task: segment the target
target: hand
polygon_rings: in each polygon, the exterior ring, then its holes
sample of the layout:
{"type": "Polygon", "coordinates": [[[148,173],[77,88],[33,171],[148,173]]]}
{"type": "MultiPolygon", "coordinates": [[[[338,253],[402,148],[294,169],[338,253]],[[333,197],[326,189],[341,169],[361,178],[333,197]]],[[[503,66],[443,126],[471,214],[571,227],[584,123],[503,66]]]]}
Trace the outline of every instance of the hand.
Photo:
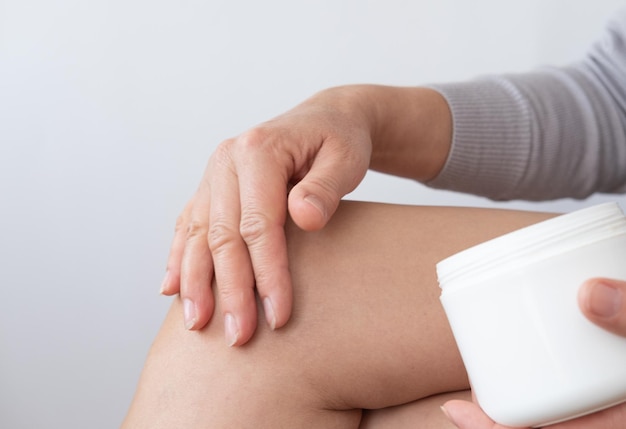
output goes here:
{"type": "Polygon", "coordinates": [[[591,321],[610,332],[626,337],[626,281],[622,281],[602,278],[595,278],[587,281],[583,284],[579,291],[579,306],[584,315],[591,321]]]}
{"type": "Polygon", "coordinates": [[[229,345],[241,345],[250,339],[256,327],[255,289],[263,305],[266,320],[272,329],[281,327],[289,320],[292,306],[292,293],[284,231],[287,209],[296,225],[307,231],[321,229],[334,213],[342,197],[356,187],[369,168],[426,181],[435,176],[444,164],[451,141],[451,117],[445,100],[434,90],[422,88],[402,88],[362,85],[336,88],[324,91],[284,114],[220,145],[210,159],[199,188],[179,217],[162,287],[162,294],[171,295],[179,292],[184,304],[185,324],[188,329],[200,329],[210,320],[214,309],[214,300],[210,285],[214,275],[225,325],[226,339],[229,345]]]}
{"type": "MultiPolygon", "coordinates": [[[[626,285],[626,281],[596,278],[586,281],[579,290],[579,305],[583,313],[588,319],[607,330],[622,336],[626,337],[626,285]]],[[[446,403],[443,408],[450,421],[461,429],[513,429],[496,423],[483,412],[477,404],[465,401],[455,400],[446,403]]],[[[622,429],[626,420],[626,402],[608,409],[551,426],[550,429],[622,429]]]]}
{"type": "MultiPolygon", "coordinates": [[[[476,403],[460,400],[453,400],[446,403],[443,408],[450,421],[460,429],[524,429],[522,428],[513,428],[501,425],[496,423],[487,416],[476,403]]],[[[588,415],[575,419],[553,425],[547,426],[551,429],[623,429],[626,418],[626,402],[622,404],[588,415]]]]}
{"type": "Polygon", "coordinates": [[[320,95],[302,104],[293,110],[220,145],[210,159],[200,186],[178,221],[168,265],[168,279],[164,289],[165,294],[176,293],[179,286],[184,305],[187,329],[199,329],[207,323],[213,311],[210,283],[214,271],[225,322],[227,341],[230,345],[244,344],[253,334],[257,320],[255,296],[255,286],[260,297],[268,323],[273,329],[284,325],[290,316],[292,295],[284,231],[288,204],[294,223],[306,230],[315,230],[324,226],[337,207],[340,199],[355,188],[367,172],[371,151],[370,129],[366,118],[356,109],[342,109],[331,97],[320,95]]]}

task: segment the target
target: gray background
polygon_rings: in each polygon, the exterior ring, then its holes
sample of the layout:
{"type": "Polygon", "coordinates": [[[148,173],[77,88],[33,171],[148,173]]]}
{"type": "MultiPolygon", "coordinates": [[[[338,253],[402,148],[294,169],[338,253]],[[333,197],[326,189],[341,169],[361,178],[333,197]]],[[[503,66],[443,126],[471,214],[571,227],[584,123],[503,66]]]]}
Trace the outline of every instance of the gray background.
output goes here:
{"type": "MultiPolygon", "coordinates": [[[[117,428],[128,406],[147,350],[170,300],[158,294],[175,218],[195,188],[210,153],[219,142],[285,110],[316,91],[332,85],[361,82],[408,85],[464,79],[491,72],[521,71],[543,64],[563,64],[580,57],[601,30],[605,19],[623,2],[615,0],[527,0],[519,3],[494,0],[459,1],[345,0],[288,1],[32,0],[0,0],[0,379],[0,427],[9,429],[36,428],[117,428]]],[[[372,173],[350,198],[400,203],[493,206],[488,200],[428,189],[417,183],[372,173]]],[[[598,197],[582,202],[564,200],[542,205],[517,202],[500,205],[549,210],[569,210],[610,199],[625,200],[621,197],[598,197]]]]}

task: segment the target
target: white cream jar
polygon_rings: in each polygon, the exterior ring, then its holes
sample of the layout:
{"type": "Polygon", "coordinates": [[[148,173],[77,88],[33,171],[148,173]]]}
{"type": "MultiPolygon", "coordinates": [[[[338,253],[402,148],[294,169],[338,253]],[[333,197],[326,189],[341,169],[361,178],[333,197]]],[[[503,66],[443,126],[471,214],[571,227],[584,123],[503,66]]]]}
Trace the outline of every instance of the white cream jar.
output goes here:
{"type": "Polygon", "coordinates": [[[591,323],[582,315],[577,302],[578,290],[585,280],[595,277],[606,277],[626,280],[626,218],[616,203],[606,203],[556,217],[496,238],[453,255],[437,264],[437,273],[442,291],[441,300],[467,370],[473,390],[481,407],[496,422],[510,426],[543,426],[590,413],[626,401],[626,339],[607,332],[591,323]]]}

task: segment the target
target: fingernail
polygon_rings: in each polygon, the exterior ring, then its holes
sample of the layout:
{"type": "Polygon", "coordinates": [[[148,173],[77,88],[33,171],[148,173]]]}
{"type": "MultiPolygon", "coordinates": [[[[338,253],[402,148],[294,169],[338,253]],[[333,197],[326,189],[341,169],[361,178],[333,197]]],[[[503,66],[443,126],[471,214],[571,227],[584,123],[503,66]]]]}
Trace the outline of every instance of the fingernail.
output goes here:
{"type": "Polygon", "coordinates": [[[266,297],[263,301],[264,310],[266,319],[268,324],[269,324],[271,330],[275,330],[276,326],[276,318],[273,306],[270,298],[266,297]]]}
{"type": "Polygon", "coordinates": [[[236,344],[239,337],[239,332],[236,321],[233,315],[228,312],[225,316],[225,332],[226,342],[230,348],[236,344]]]}
{"type": "Polygon", "coordinates": [[[595,315],[602,318],[611,318],[617,315],[621,307],[623,298],[621,290],[602,282],[598,282],[593,285],[589,294],[589,310],[595,315]]]}
{"type": "Polygon", "coordinates": [[[186,298],[183,301],[184,318],[185,326],[186,330],[191,330],[197,322],[197,313],[195,304],[191,300],[186,298]]]}
{"type": "Polygon", "coordinates": [[[455,421],[454,421],[449,413],[446,408],[443,405],[439,407],[447,419],[449,421],[453,424],[458,427],[455,421]]]}
{"type": "Polygon", "coordinates": [[[169,271],[170,270],[166,271],[165,276],[162,282],[160,289],[160,294],[164,294],[165,291],[169,283],[170,278],[170,274],[169,271]]]}
{"type": "Polygon", "coordinates": [[[326,218],[326,212],[324,204],[322,202],[317,196],[313,195],[308,195],[303,198],[303,200],[315,207],[322,215],[325,220],[326,218]]]}

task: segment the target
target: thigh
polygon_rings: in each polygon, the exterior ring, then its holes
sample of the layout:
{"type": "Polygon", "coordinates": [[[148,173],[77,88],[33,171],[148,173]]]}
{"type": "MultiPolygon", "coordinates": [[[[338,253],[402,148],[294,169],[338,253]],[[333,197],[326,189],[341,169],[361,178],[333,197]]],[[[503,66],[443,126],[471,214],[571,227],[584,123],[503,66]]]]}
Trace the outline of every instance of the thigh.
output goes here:
{"type": "Polygon", "coordinates": [[[206,428],[236,427],[358,427],[361,408],[384,408],[439,394],[468,388],[468,381],[440,303],[435,271],[435,262],[461,249],[512,230],[548,218],[547,214],[500,210],[421,207],[344,202],[327,227],[318,232],[304,233],[291,224],[287,226],[289,258],[294,287],[294,311],[292,319],[284,328],[271,333],[262,320],[252,341],[241,348],[229,348],[224,344],[222,319],[216,316],[202,332],[184,331],[180,303],[176,300],[151,350],[127,422],[136,422],[131,427],[175,427],[206,428]]]}
{"type": "Polygon", "coordinates": [[[549,218],[550,214],[518,211],[441,207],[425,207],[345,202],[329,226],[317,233],[303,233],[289,226],[291,268],[296,290],[296,314],[289,328],[281,333],[303,353],[312,382],[336,408],[381,408],[409,402],[440,393],[467,389],[469,385],[465,371],[439,300],[440,291],[436,277],[435,266],[438,261],[465,248],[510,231],[549,218]],[[314,356],[313,361],[304,356],[314,356]]]}

